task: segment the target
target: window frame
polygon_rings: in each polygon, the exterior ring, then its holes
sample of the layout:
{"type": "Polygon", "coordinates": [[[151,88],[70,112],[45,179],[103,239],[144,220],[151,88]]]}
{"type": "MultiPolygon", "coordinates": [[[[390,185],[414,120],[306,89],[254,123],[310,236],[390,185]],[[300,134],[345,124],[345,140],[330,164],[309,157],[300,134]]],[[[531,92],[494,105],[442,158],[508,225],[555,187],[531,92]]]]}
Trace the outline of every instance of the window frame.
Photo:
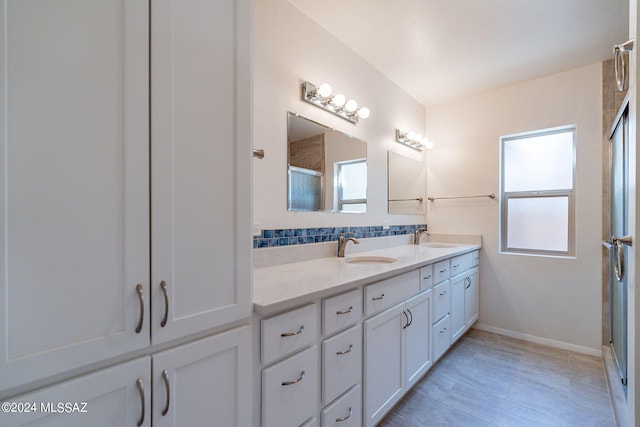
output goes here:
{"type": "Polygon", "coordinates": [[[499,231],[500,253],[540,256],[572,258],[576,258],[576,205],[575,201],[576,183],[576,162],[577,128],[576,124],[501,136],[500,139],[500,222],[499,231]],[[511,141],[569,132],[572,133],[572,188],[568,189],[513,191],[509,192],[505,191],[505,146],[507,142],[511,141]],[[567,251],[561,251],[512,247],[508,246],[508,211],[509,200],[520,198],[546,198],[548,197],[567,197],[568,201],[567,236],[567,251]]]}

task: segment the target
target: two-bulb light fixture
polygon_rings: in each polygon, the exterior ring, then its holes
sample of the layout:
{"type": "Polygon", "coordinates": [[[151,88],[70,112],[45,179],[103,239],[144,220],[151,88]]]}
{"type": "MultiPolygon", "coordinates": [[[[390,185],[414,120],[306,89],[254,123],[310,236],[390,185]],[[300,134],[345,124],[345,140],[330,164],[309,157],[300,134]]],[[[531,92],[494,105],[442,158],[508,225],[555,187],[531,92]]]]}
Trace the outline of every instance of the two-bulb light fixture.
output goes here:
{"type": "Polygon", "coordinates": [[[302,84],[302,98],[303,100],[332,113],[355,124],[361,119],[365,119],[369,117],[371,111],[366,107],[358,108],[357,102],[352,99],[348,100],[343,94],[339,93],[332,95],[332,87],[327,83],[322,83],[319,87],[307,81],[302,84]]]}
{"type": "Polygon", "coordinates": [[[426,137],[414,132],[404,132],[396,128],[396,142],[400,143],[421,152],[423,148],[431,149],[435,144],[426,137]]]}

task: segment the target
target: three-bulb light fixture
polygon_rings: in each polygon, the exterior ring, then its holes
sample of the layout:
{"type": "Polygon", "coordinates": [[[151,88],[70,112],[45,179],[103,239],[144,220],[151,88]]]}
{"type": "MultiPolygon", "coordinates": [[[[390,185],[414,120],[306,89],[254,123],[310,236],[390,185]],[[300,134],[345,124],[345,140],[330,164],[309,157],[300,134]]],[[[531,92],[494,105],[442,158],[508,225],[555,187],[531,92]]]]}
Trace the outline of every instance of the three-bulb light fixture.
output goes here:
{"type": "Polygon", "coordinates": [[[423,148],[431,149],[434,145],[432,141],[431,141],[426,137],[412,131],[410,132],[404,132],[396,128],[396,142],[403,144],[418,151],[422,151],[423,148]]]}
{"type": "Polygon", "coordinates": [[[322,83],[319,87],[307,81],[302,84],[302,98],[303,100],[332,113],[355,124],[361,119],[365,119],[369,117],[371,111],[366,107],[358,108],[357,102],[352,99],[348,100],[343,94],[339,93],[332,95],[333,89],[328,83],[322,83]]]}

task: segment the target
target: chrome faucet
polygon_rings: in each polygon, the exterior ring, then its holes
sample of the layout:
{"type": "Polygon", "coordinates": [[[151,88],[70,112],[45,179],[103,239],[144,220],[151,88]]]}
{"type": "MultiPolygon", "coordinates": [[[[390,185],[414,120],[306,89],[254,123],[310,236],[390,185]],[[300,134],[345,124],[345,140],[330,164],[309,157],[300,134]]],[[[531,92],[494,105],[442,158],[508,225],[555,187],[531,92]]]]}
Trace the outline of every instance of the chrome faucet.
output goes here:
{"type": "Polygon", "coordinates": [[[338,252],[337,256],[340,257],[344,257],[345,255],[345,248],[348,242],[351,241],[355,244],[359,244],[358,240],[352,237],[346,238],[345,237],[341,235],[339,238],[338,245],[338,252]]]}
{"type": "Polygon", "coordinates": [[[426,228],[419,228],[418,230],[417,228],[414,234],[414,243],[415,245],[419,245],[420,244],[420,240],[422,235],[425,234],[428,236],[430,236],[430,234],[427,230],[426,228]]]}

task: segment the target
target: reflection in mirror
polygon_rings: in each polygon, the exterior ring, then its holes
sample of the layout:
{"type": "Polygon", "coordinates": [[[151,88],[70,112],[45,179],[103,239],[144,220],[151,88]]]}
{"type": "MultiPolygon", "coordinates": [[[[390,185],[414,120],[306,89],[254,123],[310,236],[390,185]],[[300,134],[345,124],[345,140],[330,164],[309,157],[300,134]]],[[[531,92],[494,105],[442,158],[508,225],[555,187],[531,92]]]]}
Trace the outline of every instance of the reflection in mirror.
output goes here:
{"type": "Polygon", "coordinates": [[[367,204],[367,155],[365,142],[292,113],[288,113],[288,209],[298,211],[328,211],[365,213],[367,204]]]}
{"type": "Polygon", "coordinates": [[[391,214],[416,214],[423,215],[425,211],[424,207],[425,205],[426,184],[425,165],[424,161],[419,161],[388,151],[388,212],[391,214]]]}

